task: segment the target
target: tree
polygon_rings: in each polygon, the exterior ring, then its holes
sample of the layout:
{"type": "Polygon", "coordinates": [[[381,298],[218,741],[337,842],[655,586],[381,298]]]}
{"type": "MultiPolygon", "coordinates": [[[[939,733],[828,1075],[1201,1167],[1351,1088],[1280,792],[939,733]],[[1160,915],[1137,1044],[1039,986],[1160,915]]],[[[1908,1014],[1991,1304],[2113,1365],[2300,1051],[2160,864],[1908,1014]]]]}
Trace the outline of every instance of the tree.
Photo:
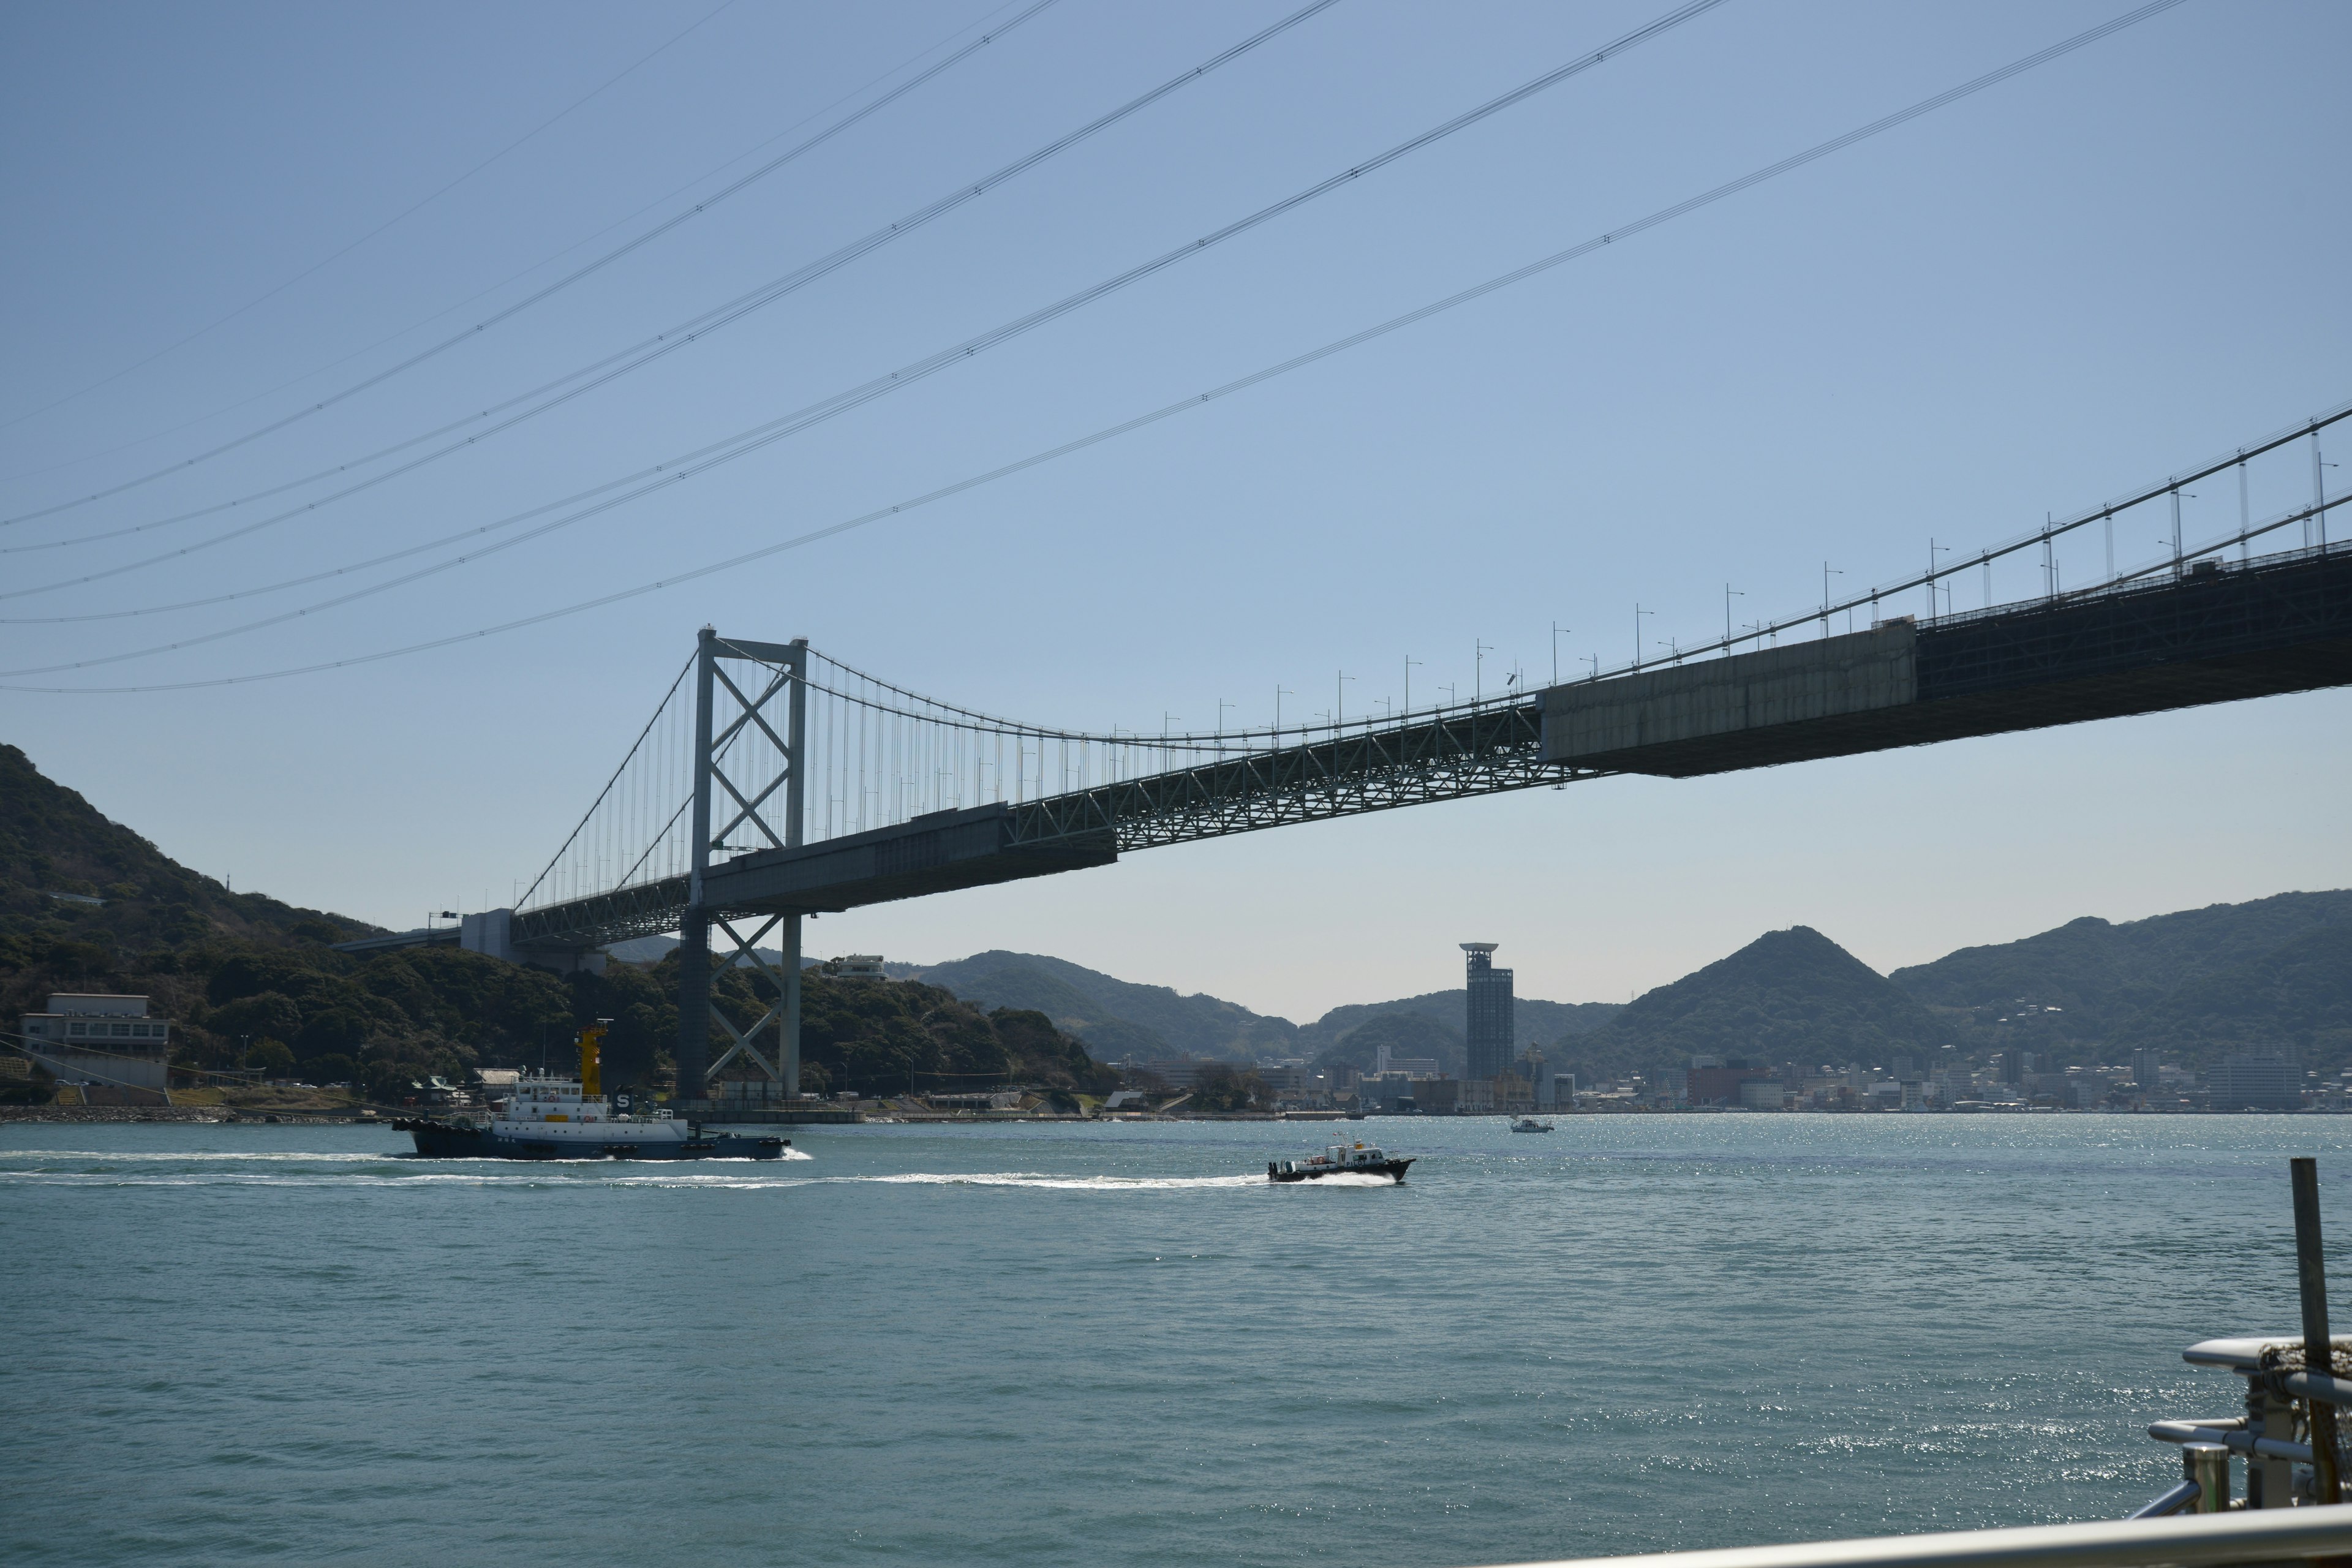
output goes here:
{"type": "Polygon", "coordinates": [[[294,1053],[285,1043],[276,1038],[265,1037],[253,1044],[245,1053],[245,1066],[249,1069],[260,1071],[265,1077],[283,1077],[290,1073],[295,1064],[294,1053]]]}
{"type": "MultiPolygon", "coordinates": [[[[305,1059],[331,1055],[348,1058],[363,1045],[369,1031],[369,1019],[359,1011],[347,1007],[331,1007],[304,1020],[294,1041],[305,1059]]],[[[245,1004],[230,1004],[232,1008],[245,1004]]]]}
{"type": "Polygon", "coordinates": [[[349,1083],[354,1081],[358,1071],[356,1065],[351,1057],[338,1054],[329,1054],[310,1058],[304,1066],[304,1071],[312,1079],[320,1084],[349,1083]]]}
{"type": "Polygon", "coordinates": [[[1194,1109],[1215,1111],[1233,1111],[1249,1109],[1265,1092],[1265,1084],[1255,1073],[1237,1072],[1232,1066],[1220,1062],[1197,1063],[1190,1104],[1194,1109]]]}
{"type": "Polygon", "coordinates": [[[214,1010],[203,1026],[232,1040],[247,1036],[257,1042],[265,1037],[280,1041],[299,1038],[303,1022],[300,1009],[289,997],[273,990],[236,999],[214,1010]]]}

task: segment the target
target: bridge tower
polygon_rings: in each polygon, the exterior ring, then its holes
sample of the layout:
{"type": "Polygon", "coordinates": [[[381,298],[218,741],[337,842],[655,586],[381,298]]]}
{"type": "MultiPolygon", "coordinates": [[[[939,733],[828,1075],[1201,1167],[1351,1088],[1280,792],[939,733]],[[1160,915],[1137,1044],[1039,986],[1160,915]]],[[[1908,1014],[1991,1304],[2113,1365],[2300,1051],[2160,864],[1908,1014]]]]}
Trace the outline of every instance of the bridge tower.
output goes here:
{"type": "Polygon", "coordinates": [[[804,837],[803,776],[808,652],[805,637],[782,646],[722,637],[708,625],[700,629],[696,663],[691,817],[692,841],[687,906],[682,914],[676,1099],[682,1103],[706,1100],[710,1076],[743,1057],[762,1071],[769,1094],[791,1099],[800,1093],[801,913],[771,913],[747,935],[741,922],[714,908],[705,891],[714,850],[742,852],[800,847],[804,837]],[[747,963],[774,982],[779,997],[748,1030],[709,1006],[710,938],[714,925],[733,946],[730,961],[747,963]],[[709,1060],[709,1026],[715,1016],[732,1039],[716,1063],[709,1060]],[[769,964],[758,949],[772,933],[781,950],[779,964],[769,964]],[[772,1022],[776,1027],[773,1059],[762,1053],[758,1038],[772,1022]],[[718,722],[717,703],[723,689],[730,710],[725,723],[718,722]],[[779,791],[782,798],[782,830],[770,820],[779,791]],[[740,833],[765,839],[745,846],[730,842],[740,833]]]}

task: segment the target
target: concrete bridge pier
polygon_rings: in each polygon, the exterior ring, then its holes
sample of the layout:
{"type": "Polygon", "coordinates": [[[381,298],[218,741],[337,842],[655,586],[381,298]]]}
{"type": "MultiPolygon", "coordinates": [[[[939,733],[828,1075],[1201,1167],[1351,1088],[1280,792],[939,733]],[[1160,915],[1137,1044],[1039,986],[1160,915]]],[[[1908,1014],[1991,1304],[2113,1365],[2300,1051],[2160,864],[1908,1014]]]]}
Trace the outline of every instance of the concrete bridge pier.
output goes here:
{"type": "Polygon", "coordinates": [[[679,1031],[675,1051],[676,1075],[675,1100],[700,1102],[707,1098],[706,1073],[709,1059],[709,918],[702,910],[690,909],[682,920],[679,974],[679,1031]]]}

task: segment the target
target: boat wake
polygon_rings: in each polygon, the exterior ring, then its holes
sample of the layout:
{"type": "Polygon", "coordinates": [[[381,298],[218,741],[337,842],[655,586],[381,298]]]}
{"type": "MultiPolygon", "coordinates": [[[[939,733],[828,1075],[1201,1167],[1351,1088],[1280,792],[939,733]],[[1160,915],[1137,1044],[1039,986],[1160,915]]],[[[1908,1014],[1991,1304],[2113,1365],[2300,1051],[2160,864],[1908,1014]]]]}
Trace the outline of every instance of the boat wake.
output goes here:
{"type": "Polygon", "coordinates": [[[1123,1176],[1108,1175],[1069,1177],[1036,1173],[912,1173],[888,1175],[837,1177],[831,1181],[880,1184],[952,1185],[1100,1192],[1137,1192],[1265,1186],[1263,1176],[1226,1175],[1205,1177],[1123,1176]]]}
{"type": "Polygon", "coordinates": [[[1316,1182],[1276,1185],[1257,1173],[1204,1175],[1058,1174],[1047,1172],[922,1172],[842,1174],[787,1173],[779,1164],[812,1161],[810,1153],[790,1148],[778,1162],[705,1161],[682,1170],[677,1163],[595,1159],[520,1162],[429,1159],[396,1153],[189,1152],[17,1151],[0,1156],[0,1186],[207,1187],[574,1187],[583,1185],[655,1189],[778,1190],[835,1184],[992,1188],[1092,1193],[1272,1190],[1291,1192],[1334,1187],[1387,1187],[1393,1184],[1385,1175],[1335,1173],[1316,1182]]]}

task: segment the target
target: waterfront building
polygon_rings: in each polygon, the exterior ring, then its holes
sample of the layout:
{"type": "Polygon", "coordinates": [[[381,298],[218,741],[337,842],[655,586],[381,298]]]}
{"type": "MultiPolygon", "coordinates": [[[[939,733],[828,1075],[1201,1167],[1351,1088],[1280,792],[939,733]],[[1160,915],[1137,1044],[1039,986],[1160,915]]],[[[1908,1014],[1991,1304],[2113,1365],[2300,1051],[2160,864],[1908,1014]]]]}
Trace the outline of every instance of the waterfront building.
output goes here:
{"type": "Polygon", "coordinates": [[[1465,1078],[1475,1080],[1491,1080],[1506,1070],[1512,1060],[1515,1017],[1512,970],[1494,967],[1491,956],[1499,944],[1492,942],[1466,942],[1459,944],[1466,955],[1466,1016],[1467,1061],[1465,1078]]]}
{"type": "Polygon", "coordinates": [[[1131,1059],[1116,1065],[1124,1072],[1155,1080],[1175,1089],[1190,1089],[1194,1087],[1202,1063],[1188,1058],[1180,1059],[1157,1059],[1139,1062],[1131,1059]]]}
{"type": "Polygon", "coordinates": [[[1371,1072],[1374,1077],[1396,1074],[1416,1079],[1433,1079],[1442,1076],[1442,1066],[1436,1058],[1409,1058],[1393,1057],[1390,1045],[1382,1044],[1376,1047],[1376,1061],[1371,1072]]]}
{"type": "Polygon", "coordinates": [[[1742,1058],[1726,1059],[1715,1057],[1693,1056],[1691,1068],[1686,1072],[1682,1098],[1686,1104],[1698,1105],[1741,1102],[1743,1084],[1759,1080],[1772,1082],[1775,1089],[1780,1088],[1769,1069],[1742,1058]]]}
{"type": "MultiPolygon", "coordinates": [[[[1410,1088],[1415,1107],[1421,1110],[1439,1114],[1486,1114],[1496,1110],[1496,1080],[1439,1079],[1412,1081],[1410,1088]]],[[[1514,1076],[1507,1081],[1525,1087],[1514,1076]]]]}
{"type": "Polygon", "coordinates": [[[2231,1052],[2208,1074],[2208,1105],[2216,1111],[2257,1110],[2294,1110],[2301,1108],[2301,1073],[2297,1056],[2285,1050],[2231,1052]]]}
{"type": "Polygon", "coordinates": [[[20,1029],[26,1053],[61,1081],[163,1091],[167,1088],[171,1026],[167,1020],[148,1017],[149,998],[144,995],[87,994],[50,994],[47,1012],[21,1015],[20,1029]]]}
{"type": "Polygon", "coordinates": [[[1538,1110],[1549,1110],[1564,1103],[1572,1103],[1575,1090],[1573,1074],[1561,1074],[1554,1065],[1549,1062],[1540,1049],[1531,1047],[1519,1064],[1533,1087],[1534,1103],[1538,1110]]]}

